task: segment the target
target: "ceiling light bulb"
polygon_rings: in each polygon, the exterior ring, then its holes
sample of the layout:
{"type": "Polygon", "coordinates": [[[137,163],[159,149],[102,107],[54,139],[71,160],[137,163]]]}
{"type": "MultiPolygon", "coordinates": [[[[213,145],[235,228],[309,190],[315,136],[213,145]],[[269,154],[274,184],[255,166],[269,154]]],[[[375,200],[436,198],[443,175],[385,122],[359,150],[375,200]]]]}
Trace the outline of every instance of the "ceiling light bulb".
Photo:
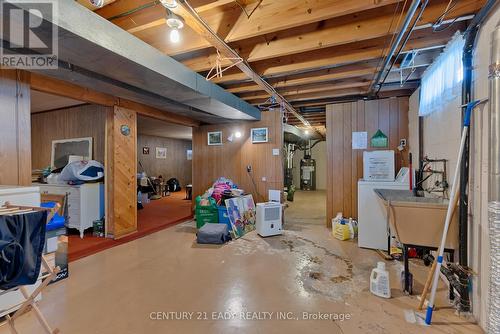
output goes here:
{"type": "Polygon", "coordinates": [[[242,134],[240,131],[236,131],[238,132],[235,132],[235,137],[237,138],[241,138],[242,134]]]}
{"type": "Polygon", "coordinates": [[[172,29],[170,33],[170,41],[173,43],[178,43],[180,40],[180,35],[178,30],[176,29],[172,29]]]}
{"type": "Polygon", "coordinates": [[[305,135],[309,135],[309,130],[306,130],[304,131],[305,135]]]}
{"type": "Polygon", "coordinates": [[[161,3],[164,7],[169,8],[176,8],[177,6],[177,1],[175,0],[160,0],[161,3]]]}

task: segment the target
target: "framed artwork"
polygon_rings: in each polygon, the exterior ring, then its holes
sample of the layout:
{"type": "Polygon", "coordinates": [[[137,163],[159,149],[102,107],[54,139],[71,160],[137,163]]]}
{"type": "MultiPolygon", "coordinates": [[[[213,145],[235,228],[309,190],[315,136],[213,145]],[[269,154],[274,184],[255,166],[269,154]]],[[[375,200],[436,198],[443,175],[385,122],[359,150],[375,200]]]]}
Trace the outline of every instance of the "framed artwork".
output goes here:
{"type": "Polygon", "coordinates": [[[156,150],[156,158],[159,159],[166,159],[167,153],[167,148],[157,147],[156,150]]]}
{"type": "Polygon", "coordinates": [[[216,131],[214,132],[208,132],[208,145],[222,145],[222,131],[216,131]]]}
{"type": "Polygon", "coordinates": [[[143,147],[143,155],[149,155],[150,153],[150,148],[148,147],[143,147]]]}
{"type": "Polygon", "coordinates": [[[251,131],[251,135],[252,143],[264,143],[268,142],[268,128],[252,128],[251,131]]]}
{"type": "Polygon", "coordinates": [[[232,228],[231,234],[234,239],[238,238],[255,229],[255,214],[256,210],[254,201],[252,195],[247,195],[228,199],[225,200],[225,204],[227,209],[228,215],[232,228]]]}

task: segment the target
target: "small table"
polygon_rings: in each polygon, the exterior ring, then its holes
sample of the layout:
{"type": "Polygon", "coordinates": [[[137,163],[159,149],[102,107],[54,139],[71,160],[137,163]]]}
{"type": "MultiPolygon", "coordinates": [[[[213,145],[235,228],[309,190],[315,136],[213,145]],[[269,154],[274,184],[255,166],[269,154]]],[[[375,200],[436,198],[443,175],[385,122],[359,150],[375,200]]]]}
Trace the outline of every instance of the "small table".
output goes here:
{"type": "Polygon", "coordinates": [[[189,185],[186,185],[185,189],[186,195],[185,199],[187,200],[191,200],[192,198],[192,184],[187,184],[189,185]]]}

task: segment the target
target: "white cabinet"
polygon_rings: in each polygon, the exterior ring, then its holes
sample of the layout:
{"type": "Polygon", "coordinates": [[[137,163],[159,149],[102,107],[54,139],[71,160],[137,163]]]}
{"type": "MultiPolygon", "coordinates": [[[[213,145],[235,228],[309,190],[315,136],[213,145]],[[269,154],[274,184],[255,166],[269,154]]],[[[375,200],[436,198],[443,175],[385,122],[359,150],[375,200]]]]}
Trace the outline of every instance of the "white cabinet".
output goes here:
{"type": "Polygon", "coordinates": [[[100,213],[102,204],[101,197],[101,191],[102,183],[87,183],[80,185],[40,184],[41,193],[56,194],[67,195],[67,227],[70,228],[78,229],[80,233],[80,237],[83,238],[85,230],[93,226],[93,221],[102,218],[100,213]]]}

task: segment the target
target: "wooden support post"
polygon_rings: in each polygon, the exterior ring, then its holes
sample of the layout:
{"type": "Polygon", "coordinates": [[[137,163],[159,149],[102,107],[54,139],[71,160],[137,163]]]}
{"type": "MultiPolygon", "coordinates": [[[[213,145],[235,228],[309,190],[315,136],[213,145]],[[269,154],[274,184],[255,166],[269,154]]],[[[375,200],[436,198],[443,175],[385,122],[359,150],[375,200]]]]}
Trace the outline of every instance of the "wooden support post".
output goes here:
{"type": "Polygon", "coordinates": [[[106,217],[107,235],[112,236],[117,239],[133,233],[137,230],[137,183],[136,179],[137,163],[137,113],[132,110],[117,106],[112,110],[108,111],[106,122],[106,151],[105,155],[106,177],[106,217]]]}
{"type": "Polygon", "coordinates": [[[0,149],[0,184],[21,185],[31,185],[31,117],[29,73],[24,71],[14,70],[0,69],[0,149]]]}

